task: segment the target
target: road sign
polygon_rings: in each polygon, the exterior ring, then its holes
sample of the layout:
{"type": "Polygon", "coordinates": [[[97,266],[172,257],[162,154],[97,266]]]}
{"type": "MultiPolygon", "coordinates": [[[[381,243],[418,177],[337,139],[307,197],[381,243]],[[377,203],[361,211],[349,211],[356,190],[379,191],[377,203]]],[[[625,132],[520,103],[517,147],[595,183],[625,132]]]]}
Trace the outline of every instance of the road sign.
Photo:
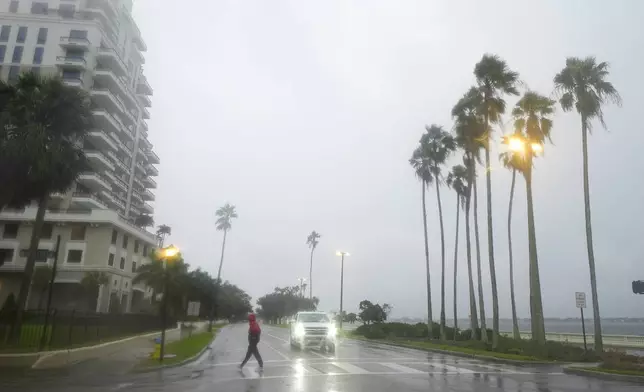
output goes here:
{"type": "Polygon", "coordinates": [[[200,310],[200,302],[195,302],[197,301],[193,302],[189,302],[188,304],[187,315],[190,316],[199,316],[200,310]]]}
{"type": "Polygon", "coordinates": [[[584,292],[577,292],[575,293],[576,303],[576,307],[581,309],[586,308],[586,296],[584,292]]]}

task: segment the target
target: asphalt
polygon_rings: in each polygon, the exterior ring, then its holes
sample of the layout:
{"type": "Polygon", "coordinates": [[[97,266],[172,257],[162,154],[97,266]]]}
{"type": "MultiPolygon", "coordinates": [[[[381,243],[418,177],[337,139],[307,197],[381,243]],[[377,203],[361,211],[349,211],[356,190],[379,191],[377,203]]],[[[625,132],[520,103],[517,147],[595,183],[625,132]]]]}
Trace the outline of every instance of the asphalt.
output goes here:
{"type": "Polygon", "coordinates": [[[334,355],[314,350],[291,350],[288,341],[288,330],[264,326],[259,348],[265,363],[262,372],[253,358],[242,371],[237,368],[246,351],[246,325],[232,325],[222,329],[208,351],[196,361],[186,366],[149,373],[124,375],[98,374],[85,375],[72,369],[65,374],[55,373],[42,373],[27,377],[0,377],[0,390],[5,391],[120,391],[159,392],[171,391],[280,392],[324,392],[365,391],[373,392],[468,391],[576,392],[581,391],[642,391],[641,385],[596,379],[564,374],[560,366],[519,366],[499,364],[360,341],[341,340],[334,355]]]}

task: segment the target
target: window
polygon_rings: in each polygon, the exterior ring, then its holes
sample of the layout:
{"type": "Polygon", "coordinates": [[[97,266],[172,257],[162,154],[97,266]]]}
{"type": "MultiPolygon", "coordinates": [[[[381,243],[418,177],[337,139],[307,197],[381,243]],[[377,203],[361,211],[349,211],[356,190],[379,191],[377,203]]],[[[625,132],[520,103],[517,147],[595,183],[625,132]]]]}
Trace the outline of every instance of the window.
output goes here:
{"type": "Polygon", "coordinates": [[[123,270],[125,269],[125,258],[123,257],[121,257],[120,262],[120,269],[123,270]]]}
{"type": "Polygon", "coordinates": [[[10,36],[11,30],[11,26],[5,25],[3,25],[0,31],[0,42],[8,42],[10,36]]]}
{"type": "Polygon", "coordinates": [[[134,260],[132,263],[132,273],[135,273],[137,269],[137,264],[134,260]]]}
{"type": "Polygon", "coordinates": [[[139,249],[139,242],[140,241],[136,240],[134,242],[134,253],[137,253],[139,249]]]}
{"type": "Polygon", "coordinates": [[[116,245],[117,241],[118,233],[114,228],[112,232],[111,243],[112,245],[116,245]]]}
{"type": "Polygon", "coordinates": [[[3,62],[4,62],[4,60],[6,52],[6,45],[0,45],[0,63],[3,62]]]}
{"type": "Polygon", "coordinates": [[[0,249],[0,266],[4,263],[13,263],[14,249],[0,249]]]}
{"type": "Polygon", "coordinates": [[[63,70],[62,77],[63,80],[74,81],[78,81],[82,83],[83,82],[82,78],[82,74],[81,71],[63,70]]]}
{"type": "Polygon", "coordinates": [[[18,11],[19,1],[11,1],[10,4],[9,8],[9,12],[15,13],[18,11]]]}
{"type": "Polygon", "coordinates": [[[149,256],[148,255],[148,246],[146,245],[143,246],[143,251],[142,255],[145,257],[149,256]]]}
{"type": "Polygon", "coordinates": [[[61,17],[66,18],[73,18],[75,11],[75,5],[71,4],[60,4],[58,11],[58,13],[61,17]]]}
{"type": "Polygon", "coordinates": [[[70,33],[69,38],[78,39],[87,39],[87,31],[85,30],[71,30],[70,33]]]}
{"type": "Polygon", "coordinates": [[[123,238],[122,247],[123,249],[127,249],[129,239],[127,235],[124,235],[123,238]]]}
{"type": "Polygon", "coordinates": [[[19,28],[17,37],[16,42],[20,43],[24,43],[27,37],[27,31],[28,31],[26,26],[20,26],[19,28]]]}
{"type": "Polygon", "coordinates": [[[50,239],[52,238],[53,230],[53,224],[49,223],[44,223],[42,227],[41,232],[40,239],[50,239]]]}
{"type": "Polygon", "coordinates": [[[37,44],[45,44],[47,40],[48,32],[48,28],[40,28],[38,33],[37,44]]]}
{"type": "Polygon", "coordinates": [[[22,59],[22,56],[24,48],[23,46],[16,46],[13,53],[12,60],[13,63],[20,63],[22,59]]]}
{"type": "Polygon", "coordinates": [[[68,252],[67,263],[81,263],[82,259],[83,251],[81,250],[69,250],[68,252]]]}
{"type": "Polygon", "coordinates": [[[126,290],[128,287],[128,282],[127,283],[126,281],[124,286],[126,290]]]}
{"type": "Polygon", "coordinates": [[[11,81],[16,81],[20,73],[20,66],[11,66],[9,72],[8,79],[11,81]]]}
{"type": "Polygon", "coordinates": [[[3,238],[6,239],[16,239],[17,237],[18,232],[19,224],[11,223],[5,223],[4,226],[3,238]]]}
{"type": "Polygon", "coordinates": [[[117,279],[114,279],[113,284],[115,286],[117,286],[118,282],[117,279]]]}
{"type": "Polygon", "coordinates": [[[35,261],[41,263],[47,263],[47,259],[48,261],[50,251],[46,249],[38,249],[37,252],[35,261]]]}
{"type": "Polygon", "coordinates": [[[71,240],[77,241],[81,241],[85,240],[86,230],[86,226],[84,225],[73,225],[71,231],[71,240]]]}
{"type": "Polygon", "coordinates": [[[41,64],[42,62],[43,55],[44,51],[44,47],[36,47],[34,54],[33,60],[33,64],[41,64]]]}
{"type": "Polygon", "coordinates": [[[112,267],[114,266],[114,262],[115,256],[114,254],[110,253],[108,257],[108,266],[112,267]]]}
{"type": "Polygon", "coordinates": [[[48,5],[47,3],[37,2],[33,2],[31,8],[31,13],[34,14],[38,14],[47,15],[48,13],[48,5]]]}

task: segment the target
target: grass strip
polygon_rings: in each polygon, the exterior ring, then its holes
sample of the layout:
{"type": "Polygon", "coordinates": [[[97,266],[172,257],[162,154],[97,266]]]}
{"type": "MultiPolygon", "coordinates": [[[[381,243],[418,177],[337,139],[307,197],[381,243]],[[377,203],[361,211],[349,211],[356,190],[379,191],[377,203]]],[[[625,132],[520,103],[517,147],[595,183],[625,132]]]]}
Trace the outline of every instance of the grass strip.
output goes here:
{"type": "Polygon", "coordinates": [[[212,332],[201,332],[180,340],[168,343],[165,347],[165,356],[175,355],[171,357],[165,357],[162,363],[157,359],[148,358],[141,361],[137,367],[140,368],[154,368],[154,367],[170,365],[182,362],[195,356],[205,348],[214,338],[218,329],[215,327],[212,332]]]}

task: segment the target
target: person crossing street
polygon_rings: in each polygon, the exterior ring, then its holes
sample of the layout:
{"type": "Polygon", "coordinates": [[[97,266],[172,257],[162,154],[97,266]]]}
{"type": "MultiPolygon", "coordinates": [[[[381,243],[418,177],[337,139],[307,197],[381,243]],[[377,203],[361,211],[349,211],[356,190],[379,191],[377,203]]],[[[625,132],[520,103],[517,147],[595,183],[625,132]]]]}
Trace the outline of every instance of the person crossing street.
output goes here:
{"type": "Polygon", "coordinates": [[[255,314],[250,313],[248,317],[249,322],[248,339],[249,344],[247,352],[245,358],[239,366],[240,370],[247,363],[251,356],[251,355],[255,357],[259,365],[260,370],[263,370],[263,361],[257,347],[260,340],[261,330],[258,323],[257,323],[255,314]]]}

